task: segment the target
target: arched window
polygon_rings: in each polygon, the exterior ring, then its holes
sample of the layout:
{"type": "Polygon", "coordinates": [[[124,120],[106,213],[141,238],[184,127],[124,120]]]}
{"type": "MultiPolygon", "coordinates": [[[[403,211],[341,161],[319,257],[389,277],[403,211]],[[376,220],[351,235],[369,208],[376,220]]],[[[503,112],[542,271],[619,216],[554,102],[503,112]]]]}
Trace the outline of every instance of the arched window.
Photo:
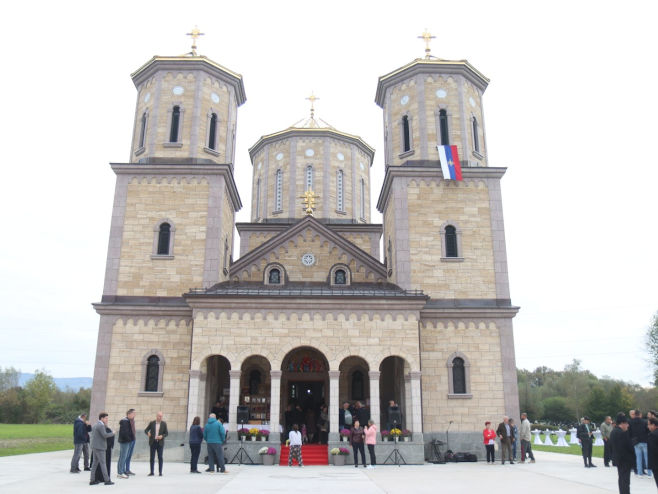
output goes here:
{"type": "Polygon", "coordinates": [[[402,152],[406,152],[411,150],[410,133],[410,125],[408,116],[404,115],[402,118],[402,133],[403,141],[402,152]]]}
{"type": "Polygon", "coordinates": [[[478,124],[477,119],[473,117],[472,121],[473,143],[475,152],[479,152],[480,150],[478,134],[478,124]]]}
{"type": "Polygon", "coordinates": [[[259,387],[262,381],[261,372],[258,370],[252,370],[249,375],[249,395],[257,395],[259,392],[259,387]]]}
{"type": "Polygon", "coordinates": [[[450,224],[445,227],[445,257],[458,257],[458,248],[457,235],[456,228],[450,224]]]}
{"type": "Polygon", "coordinates": [[[255,217],[256,219],[260,218],[260,204],[261,196],[260,198],[261,190],[261,179],[259,178],[257,179],[256,192],[256,200],[255,213],[255,217]]]}
{"type": "Polygon", "coordinates": [[[281,284],[281,275],[279,269],[274,268],[269,271],[268,279],[268,283],[271,284],[281,284]]]}
{"type": "Polygon", "coordinates": [[[342,169],[337,171],[336,184],[337,189],[336,191],[337,203],[336,207],[337,211],[344,212],[344,200],[343,177],[343,173],[342,169]]]}
{"type": "Polygon", "coordinates": [[[449,145],[448,119],[446,109],[439,110],[439,116],[440,136],[442,145],[449,145]]]}
{"type": "Polygon", "coordinates": [[[139,142],[139,146],[138,146],[140,149],[144,147],[147,123],[147,114],[148,113],[144,112],[141,119],[140,133],[139,142]]]}
{"type": "Polygon", "coordinates": [[[216,112],[211,114],[209,127],[208,144],[208,148],[212,150],[216,150],[216,144],[217,122],[217,116],[216,112]]]}
{"type": "Polygon", "coordinates": [[[452,371],[453,393],[456,394],[466,394],[466,378],[464,360],[459,357],[455,357],[452,362],[452,371]]]}
{"type": "Polygon", "coordinates": [[[351,385],[352,393],[351,400],[361,400],[365,399],[364,392],[364,375],[361,371],[357,370],[353,372],[351,385]]]}
{"type": "Polygon", "coordinates": [[[334,276],[334,284],[339,285],[345,285],[347,281],[346,273],[343,269],[339,269],[335,271],[334,276]]]}
{"type": "Polygon", "coordinates": [[[363,178],[361,178],[360,183],[360,217],[361,219],[365,219],[365,182],[363,178]]]}
{"type": "Polygon", "coordinates": [[[159,381],[160,363],[160,358],[156,355],[152,355],[148,357],[147,362],[145,385],[144,391],[149,392],[155,392],[159,391],[158,388],[159,381]]]}
{"type": "Polygon", "coordinates": [[[174,143],[178,142],[179,127],[180,119],[180,107],[177,105],[173,107],[171,122],[170,135],[169,142],[174,143]]]}
{"type": "Polygon", "coordinates": [[[276,172],[275,189],[275,211],[282,211],[282,170],[278,169],[276,172]]]}
{"type": "Polygon", "coordinates": [[[160,224],[158,236],[157,255],[170,255],[171,224],[165,222],[160,224]]]}
{"type": "Polygon", "coordinates": [[[313,190],[313,169],[310,165],[306,167],[306,190],[309,191],[309,190],[313,190]]]}

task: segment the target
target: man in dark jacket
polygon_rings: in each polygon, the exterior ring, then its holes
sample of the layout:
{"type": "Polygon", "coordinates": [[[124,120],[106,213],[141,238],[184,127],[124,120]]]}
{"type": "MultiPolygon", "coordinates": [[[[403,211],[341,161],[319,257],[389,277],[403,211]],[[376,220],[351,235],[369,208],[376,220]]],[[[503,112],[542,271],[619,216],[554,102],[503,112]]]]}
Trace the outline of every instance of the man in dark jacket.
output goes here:
{"type": "Polygon", "coordinates": [[[84,470],[89,472],[89,431],[91,431],[91,427],[88,422],[86,413],[82,413],[74,422],[73,434],[74,444],[74,453],[72,458],[70,472],[73,473],[80,473],[79,462],[81,454],[84,456],[84,470]]]}
{"type": "Polygon", "coordinates": [[[131,408],[127,411],[126,416],[119,423],[119,435],[118,440],[120,448],[120,451],[117,468],[118,472],[118,477],[124,479],[128,478],[128,472],[126,467],[126,463],[130,447],[135,438],[131,423],[131,419],[134,419],[135,414],[135,410],[131,408]]]}
{"type": "Polygon", "coordinates": [[[635,416],[629,420],[629,432],[632,444],[634,445],[636,460],[636,472],[640,477],[646,474],[650,476],[652,475],[651,469],[648,467],[647,450],[647,441],[648,433],[647,422],[642,417],[642,412],[638,410],[635,410],[635,416]],[[645,466],[648,471],[645,472],[645,466]]]}
{"type": "Polygon", "coordinates": [[[634,450],[628,430],[628,420],[623,413],[619,413],[616,418],[616,425],[611,433],[610,438],[611,449],[613,462],[616,466],[618,471],[618,485],[620,494],[630,494],[630,476],[635,460],[634,450]]]}
{"type": "Polygon", "coordinates": [[[159,471],[159,476],[162,476],[163,462],[163,452],[165,439],[168,434],[167,424],[163,419],[163,414],[161,411],[156,413],[156,420],[150,422],[144,431],[147,435],[149,439],[150,455],[150,472],[148,476],[154,476],[154,463],[155,455],[157,452],[159,471]]]}
{"type": "Polygon", "coordinates": [[[654,479],[658,488],[658,467],[658,419],[654,417],[648,418],[648,428],[650,432],[647,437],[648,453],[648,467],[654,474],[654,479]]]}
{"type": "Polygon", "coordinates": [[[592,442],[593,428],[590,424],[590,417],[585,416],[577,429],[577,436],[580,441],[582,450],[582,454],[584,462],[584,466],[587,468],[596,467],[592,462],[592,442]]]}
{"type": "Polygon", "coordinates": [[[512,454],[511,448],[512,442],[515,439],[513,430],[509,423],[509,417],[504,415],[503,421],[499,425],[496,432],[500,440],[501,448],[501,456],[502,464],[505,465],[505,458],[508,458],[510,464],[514,464],[511,454],[512,454]]]}

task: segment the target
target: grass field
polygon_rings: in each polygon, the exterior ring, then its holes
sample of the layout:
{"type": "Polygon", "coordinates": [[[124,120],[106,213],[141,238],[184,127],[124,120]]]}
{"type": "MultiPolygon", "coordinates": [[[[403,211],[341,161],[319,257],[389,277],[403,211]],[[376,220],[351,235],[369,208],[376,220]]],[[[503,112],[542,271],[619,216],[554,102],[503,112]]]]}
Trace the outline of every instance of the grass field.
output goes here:
{"type": "MultiPolygon", "coordinates": [[[[553,452],[581,456],[582,452],[580,445],[574,445],[570,444],[568,448],[564,447],[537,445],[536,446],[533,442],[532,446],[532,450],[553,452]]],[[[592,451],[592,457],[603,458],[603,446],[593,446],[592,451]]],[[[544,441],[545,435],[541,433],[540,437],[542,441],[544,441]]],[[[567,442],[571,439],[568,439],[571,436],[567,436],[567,442]]],[[[520,446],[517,445],[517,454],[520,446]]]]}
{"type": "Polygon", "coordinates": [[[0,456],[7,456],[23,454],[73,449],[73,424],[0,424],[0,456]]]}

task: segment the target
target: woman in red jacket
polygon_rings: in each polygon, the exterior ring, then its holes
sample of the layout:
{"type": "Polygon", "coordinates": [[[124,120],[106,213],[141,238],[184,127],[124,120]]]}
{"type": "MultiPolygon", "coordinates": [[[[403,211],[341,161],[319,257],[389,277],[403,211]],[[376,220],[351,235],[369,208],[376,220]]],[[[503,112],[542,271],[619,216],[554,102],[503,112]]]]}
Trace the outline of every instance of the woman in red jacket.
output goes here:
{"type": "Polygon", "coordinates": [[[486,449],[487,463],[495,464],[495,443],[496,433],[491,426],[491,422],[487,421],[485,424],[485,429],[483,430],[484,444],[486,449]]]}

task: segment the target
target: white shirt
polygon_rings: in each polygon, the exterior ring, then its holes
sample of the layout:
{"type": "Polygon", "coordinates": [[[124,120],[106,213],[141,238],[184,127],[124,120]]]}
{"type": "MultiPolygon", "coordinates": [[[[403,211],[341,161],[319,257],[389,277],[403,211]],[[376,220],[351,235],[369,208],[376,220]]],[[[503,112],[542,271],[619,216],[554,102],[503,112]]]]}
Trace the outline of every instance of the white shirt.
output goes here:
{"type": "Polygon", "coordinates": [[[290,443],[288,444],[291,446],[301,446],[302,444],[302,437],[300,432],[292,430],[289,434],[289,439],[290,443]]]}

